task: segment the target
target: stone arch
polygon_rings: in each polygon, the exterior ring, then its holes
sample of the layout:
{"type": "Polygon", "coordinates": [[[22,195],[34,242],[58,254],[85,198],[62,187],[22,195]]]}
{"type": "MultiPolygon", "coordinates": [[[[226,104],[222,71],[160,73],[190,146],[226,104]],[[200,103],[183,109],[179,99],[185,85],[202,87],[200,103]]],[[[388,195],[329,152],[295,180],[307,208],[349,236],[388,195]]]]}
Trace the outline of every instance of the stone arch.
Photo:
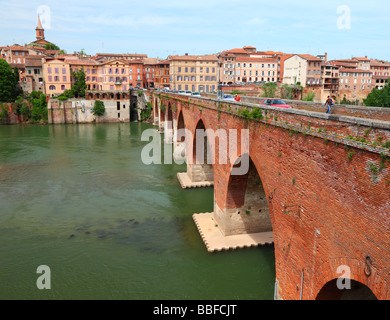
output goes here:
{"type": "Polygon", "coordinates": [[[168,130],[173,130],[173,115],[171,103],[169,101],[167,111],[167,126],[168,130]]]}
{"type": "MultiPolygon", "coordinates": [[[[185,123],[184,119],[183,112],[184,111],[180,110],[177,122],[177,131],[186,129],[185,128],[185,123]]],[[[185,137],[183,136],[178,135],[177,138],[177,142],[183,142],[185,141],[185,137]]]]}
{"type": "Polygon", "coordinates": [[[159,115],[158,110],[158,103],[157,99],[158,98],[154,99],[154,117],[157,118],[158,118],[159,115]]]}
{"type": "Polygon", "coordinates": [[[272,233],[273,229],[271,215],[271,210],[269,204],[269,198],[260,172],[251,157],[246,153],[239,157],[236,162],[232,165],[226,189],[226,197],[224,203],[224,209],[217,206],[216,211],[220,221],[218,221],[222,231],[226,235],[232,235],[258,233],[272,233]]]}
{"type": "MultiPolygon", "coordinates": [[[[316,300],[378,300],[374,294],[369,287],[360,282],[351,279],[348,283],[348,288],[340,290],[337,286],[338,279],[334,279],[326,283],[316,297],[316,300]]],[[[341,281],[341,286],[345,286],[346,284],[345,280],[341,281]]]]}
{"type": "MultiPolygon", "coordinates": [[[[367,269],[365,258],[360,260],[351,258],[335,258],[327,261],[317,268],[312,281],[313,285],[311,293],[311,298],[316,299],[326,285],[330,283],[328,286],[332,286],[332,282],[340,277],[344,274],[340,268],[345,266],[349,268],[349,279],[368,287],[377,299],[384,300],[390,299],[390,292],[386,280],[381,275],[377,273],[374,267],[370,265],[370,274],[367,276],[364,270],[367,269]]],[[[329,291],[329,288],[325,288],[329,291]]]]}
{"type": "Polygon", "coordinates": [[[210,182],[214,180],[214,166],[211,160],[212,156],[211,151],[212,149],[203,119],[199,119],[195,128],[193,132],[192,138],[192,142],[187,144],[188,157],[187,159],[189,164],[187,171],[189,173],[192,182],[201,182],[206,181],[210,182]]]}

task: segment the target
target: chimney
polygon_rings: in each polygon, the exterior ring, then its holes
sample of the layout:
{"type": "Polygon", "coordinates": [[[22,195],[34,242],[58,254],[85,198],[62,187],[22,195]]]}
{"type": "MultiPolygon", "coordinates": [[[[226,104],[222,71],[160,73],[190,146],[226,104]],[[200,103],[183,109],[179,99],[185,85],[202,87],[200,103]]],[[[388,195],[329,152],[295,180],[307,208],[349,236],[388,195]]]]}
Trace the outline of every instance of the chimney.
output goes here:
{"type": "Polygon", "coordinates": [[[185,56],[188,56],[188,53],[185,53],[185,56]]]}
{"type": "Polygon", "coordinates": [[[325,62],[327,62],[327,53],[325,53],[325,62]]]}

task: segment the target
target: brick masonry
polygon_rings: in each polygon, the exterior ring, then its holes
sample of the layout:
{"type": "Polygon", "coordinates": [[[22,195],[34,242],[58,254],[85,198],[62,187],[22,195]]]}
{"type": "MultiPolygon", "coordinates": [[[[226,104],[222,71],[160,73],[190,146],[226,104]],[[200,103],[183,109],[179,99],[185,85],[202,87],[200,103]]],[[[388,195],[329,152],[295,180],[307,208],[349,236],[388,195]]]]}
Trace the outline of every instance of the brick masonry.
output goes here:
{"type": "MultiPolygon", "coordinates": [[[[274,237],[276,276],[278,297],[285,300],[296,299],[315,299],[326,283],[341,276],[338,272],[338,266],[345,265],[351,269],[350,278],[362,283],[371,289],[378,299],[390,299],[389,283],[390,261],[390,164],[386,159],[390,154],[389,149],[381,146],[390,139],[390,123],[386,122],[343,115],[331,115],[303,110],[284,110],[268,107],[262,107],[264,118],[260,120],[249,120],[238,116],[235,112],[238,108],[251,108],[256,106],[248,103],[234,104],[224,103],[219,105],[218,101],[209,98],[201,99],[166,94],[152,95],[155,110],[162,103],[173,110],[174,119],[178,119],[181,112],[184,119],[185,127],[193,133],[201,119],[206,129],[249,129],[249,155],[259,176],[268,206],[274,237]],[[371,276],[365,274],[366,256],[371,256],[371,276]],[[301,288],[302,274],[304,280],[301,288]]],[[[233,187],[241,185],[239,180],[234,181],[231,176],[232,164],[213,165],[215,206],[222,214],[243,207],[248,192],[233,187]]],[[[218,147],[219,139],[209,142],[218,147]]]]}

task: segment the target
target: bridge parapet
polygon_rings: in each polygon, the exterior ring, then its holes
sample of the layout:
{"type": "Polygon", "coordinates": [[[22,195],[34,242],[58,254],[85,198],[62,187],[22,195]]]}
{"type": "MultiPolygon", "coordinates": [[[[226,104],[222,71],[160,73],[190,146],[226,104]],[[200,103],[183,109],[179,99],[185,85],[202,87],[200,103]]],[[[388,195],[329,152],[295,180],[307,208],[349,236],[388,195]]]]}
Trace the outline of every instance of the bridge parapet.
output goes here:
{"type": "MultiPolygon", "coordinates": [[[[227,102],[208,97],[204,98],[194,98],[187,96],[168,94],[159,94],[160,99],[173,99],[185,106],[189,106],[196,107],[200,110],[207,108],[217,110],[219,118],[221,113],[226,113],[244,120],[253,120],[257,121],[288,130],[290,135],[297,134],[309,135],[321,138],[326,142],[331,141],[343,144],[347,146],[370,151],[379,154],[390,156],[390,111],[383,111],[384,108],[375,108],[389,116],[389,121],[334,114],[330,114],[300,109],[284,109],[275,107],[261,106],[255,103],[235,102],[227,102]]],[[[371,115],[375,114],[375,118],[380,117],[382,113],[374,113],[371,109],[371,115]]]]}

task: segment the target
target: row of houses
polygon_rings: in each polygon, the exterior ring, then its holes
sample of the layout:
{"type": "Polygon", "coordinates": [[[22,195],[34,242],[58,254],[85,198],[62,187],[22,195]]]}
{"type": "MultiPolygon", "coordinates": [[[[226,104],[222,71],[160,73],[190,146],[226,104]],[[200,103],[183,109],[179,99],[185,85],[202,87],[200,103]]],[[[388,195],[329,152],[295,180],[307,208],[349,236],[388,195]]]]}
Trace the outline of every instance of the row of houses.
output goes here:
{"type": "Polygon", "coordinates": [[[56,96],[71,88],[73,81],[72,73],[81,69],[85,71],[87,89],[93,91],[126,91],[135,87],[152,88],[168,88],[178,90],[188,90],[200,92],[216,92],[219,85],[232,85],[245,86],[249,84],[276,83],[290,85],[301,85],[308,92],[313,90],[321,101],[328,95],[338,100],[344,98],[355,101],[361,101],[375,88],[382,89],[390,75],[390,62],[358,57],[328,61],[327,54],[317,56],[269,51],[258,51],[255,47],[249,46],[222,51],[218,54],[169,56],[165,59],[150,58],[145,54],[126,54],[98,53],[93,56],[88,56],[83,53],[66,54],[65,52],[56,50],[45,50],[44,46],[51,43],[45,40],[44,30],[38,17],[36,32],[37,40],[29,45],[0,47],[0,57],[19,70],[21,86],[25,92],[41,91],[51,96],[56,96]]]}

